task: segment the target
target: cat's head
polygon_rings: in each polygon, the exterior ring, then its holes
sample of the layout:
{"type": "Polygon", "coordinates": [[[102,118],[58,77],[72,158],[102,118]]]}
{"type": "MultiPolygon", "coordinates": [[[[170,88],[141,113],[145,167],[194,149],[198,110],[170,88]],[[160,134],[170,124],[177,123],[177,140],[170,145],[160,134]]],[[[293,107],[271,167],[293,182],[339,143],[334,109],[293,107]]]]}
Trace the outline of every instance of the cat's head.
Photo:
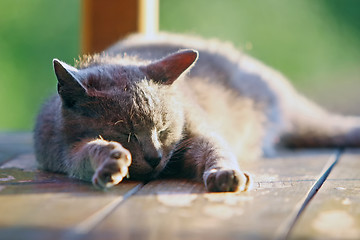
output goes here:
{"type": "Polygon", "coordinates": [[[145,179],[153,177],[161,172],[170,158],[176,145],[183,139],[184,115],[181,101],[179,97],[177,79],[194,64],[199,54],[192,50],[183,50],[154,62],[145,62],[123,59],[119,61],[115,59],[103,60],[80,69],[75,68],[55,59],[53,63],[58,82],[58,91],[62,104],[64,135],[68,142],[72,144],[88,139],[101,138],[106,140],[117,141],[130,151],[133,159],[130,168],[130,176],[139,179],[145,179]]]}

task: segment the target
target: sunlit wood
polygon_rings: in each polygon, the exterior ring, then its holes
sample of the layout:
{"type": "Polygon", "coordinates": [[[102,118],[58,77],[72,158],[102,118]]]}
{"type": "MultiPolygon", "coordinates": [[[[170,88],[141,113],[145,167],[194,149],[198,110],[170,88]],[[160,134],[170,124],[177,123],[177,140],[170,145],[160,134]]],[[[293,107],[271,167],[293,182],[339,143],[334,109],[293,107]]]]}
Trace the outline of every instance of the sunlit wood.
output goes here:
{"type": "Polygon", "coordinates": [[[268,159],[260,159],[254,162],[246,162],[241,165],[255,176],[254,190],[246,193],[206,193],[204,186],[201,182],[179,179],[162,179],[144,183],[129,181],[124,181],[117,186],[102,192],[88,183],[72,179],[64,175],[38,170],[32,147],[32,133],[0,133],[0,231],[0,239],[54,239],[53,235],[67,239],[157,239],[161,240],[176,239],[211,239],[215,240],[232,239],[359,239],[360,205],[358,186],[359,186],[360,150],[354,150],[343,153],[338,151],[340,159],[326,180],[322,178],[323,174],[334,160],[334,150],[320,150],[286,152],[278,158],[268,159]],[[321,179],[325,182],[318,191],[314,191],[312,199],[305,208],[300,208],[316,182],[321,179]]]}
{"type": "Polygon", "coordinates": [[[108,0],[104,1],[94,0],[82,0],[82,38],[81,47],[82,53],[94,53],[102,51],[122,37],[134,32],[141,32],[152,35],[158,31],[158,25],[159,5],[158,0],[108,0]]]}

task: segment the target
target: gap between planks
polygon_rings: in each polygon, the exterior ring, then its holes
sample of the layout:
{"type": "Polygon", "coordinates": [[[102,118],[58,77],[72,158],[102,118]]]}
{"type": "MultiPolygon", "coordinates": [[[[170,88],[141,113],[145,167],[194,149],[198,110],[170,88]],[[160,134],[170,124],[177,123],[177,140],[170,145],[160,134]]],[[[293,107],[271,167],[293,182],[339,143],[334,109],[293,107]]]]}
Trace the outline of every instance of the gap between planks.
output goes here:
{"type": "Polygon", "coordinates": [[[115,209],[130,197],[135,194],[145,185],[144,183],[140,183],[130,190],[124,195],[119,197],[108,204],[87,218],[74,227],[75,228],[70,229],[64,234],[63,239],[78,239],[84,237],[101,222],[115,209]]]}
{"type": "MultiPolygon", "coordinates": [[[[317,192],[321,187],[327,178],[331,171],[338,161],[342,153],[343,153],[343,149],[338,149],[334,154],[330,156],[329,160],[328,160],[316,181],[301,201],[297,205],[282,226],[281,225],[275,235],[275,239],[287,239],[297,221],[300,216],[317,192]]],[[[125,202],[129,198],[134,195],[142,189],[146,183],[141,183],[136,186],[130,190],[123,196],[121,196],[108,204],[87,218],[74,227],[65,232],[62,239],[85,239],[87,235],[119,206],[125,202]]]]}
{"type": "Polygon", "coordinates": [[[274,238],[280,240],[287,239],[290,235],[292,230],[297,222],[299,218],[316,194],[326,180],[329,175],[334,167],[338,162],[340,158],[344,151],[344,149],[338,149],[329,159],[316,181],[312,186],[308,192],[304,197],[297,205],[294,209],[293,213],[289,215],[287,221],[284,221],[284,224],[280,226],[274,238]]]}

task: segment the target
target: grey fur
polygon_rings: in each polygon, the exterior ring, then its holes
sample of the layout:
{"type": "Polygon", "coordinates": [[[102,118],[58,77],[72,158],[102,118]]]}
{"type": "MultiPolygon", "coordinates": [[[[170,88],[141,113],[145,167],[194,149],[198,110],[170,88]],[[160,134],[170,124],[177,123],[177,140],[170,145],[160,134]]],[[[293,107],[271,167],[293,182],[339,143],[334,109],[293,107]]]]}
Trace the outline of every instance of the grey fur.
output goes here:
{"type": "Polygon", "coordinates": [[[258,158],[263,154],[272,156],[276,144],[311,147],[360,146],[359,118],[330,114],[299,94],[283,76],[254,59],[234,49],[230,44],[188,36],[161,33],[151,39],[141,35],[133,35],[113,46],[104,53],[80,59],[77,69],[54,59],[55,70],[58,80],[58,94],[47,103],[39,115],[35,130],[35,147],[38,161],[43,169],[65,173],[84,180],[92,180],[98,187],[108,187],[118,183],[129,173],[132,179],[149,179],[168,176],[193,178],[203,181],[209,191],[228,191],[249,190],[251,183],[251,176],[240,169],[241,161],[258,158]],[[200,54],[192,50],[178,51],[182,49],[196,49],[200,54]]]}

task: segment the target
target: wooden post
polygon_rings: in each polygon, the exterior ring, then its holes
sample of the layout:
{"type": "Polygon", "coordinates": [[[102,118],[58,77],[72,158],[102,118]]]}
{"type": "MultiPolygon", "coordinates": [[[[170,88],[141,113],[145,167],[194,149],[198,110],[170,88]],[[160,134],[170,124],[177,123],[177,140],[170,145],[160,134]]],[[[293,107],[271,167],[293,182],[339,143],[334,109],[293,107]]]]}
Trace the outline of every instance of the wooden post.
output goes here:
{"type": "Polygon", "coordinates": [[[150,37],[157,33],[159,29],[159,0],[139,0],[140,4],[139,5],[139,15],[138,19],[139,27],[139,31],[145,34],[150,37]]]}
{"type": "Polygon", "coordinates": [[[133,32],[142,32],[150,36],[158,31],[158,0],[108,0],[104,1],[94,0],[82,0],[82,37],[81,50],[83,54],[90,54],[100,52],[121,38],[133,32]]]}

